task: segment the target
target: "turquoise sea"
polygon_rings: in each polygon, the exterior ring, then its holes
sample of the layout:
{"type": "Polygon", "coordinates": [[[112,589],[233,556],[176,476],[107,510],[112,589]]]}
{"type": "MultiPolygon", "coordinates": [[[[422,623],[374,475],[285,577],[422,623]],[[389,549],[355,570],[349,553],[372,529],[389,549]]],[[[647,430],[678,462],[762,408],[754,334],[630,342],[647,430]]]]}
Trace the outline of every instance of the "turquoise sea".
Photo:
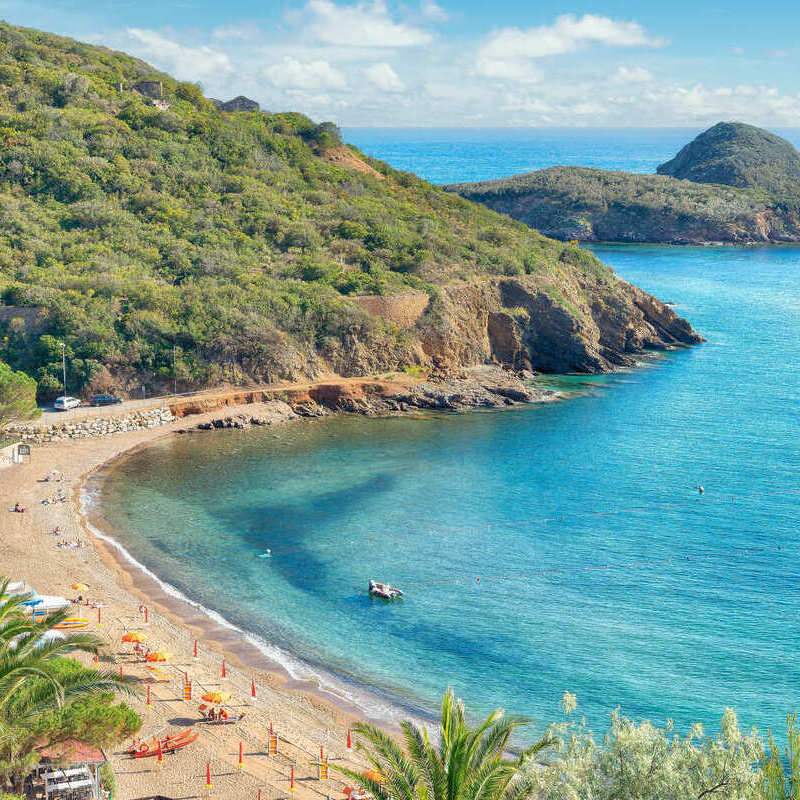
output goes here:
{"type": "MultiPolygon", "coordinates": [[[[189,597],[329,677],[334,675],[355,694],[369,688],[383,702],[422,714],[432,713],[444,687],[452,684],[477,713],[499,706],[533,716],[542,726],[556,717],[562,691],[574,691],[590,724],[599,729],[617,704],[630,716],[685,725],[698,719],[714,729],[726,705],[735,706],[744,725],[780,728],[785,713],[799,707],[800,512],[800,414],[800,249],[787,247],[738,249],[605,246],[594,250],[623,276],[675,305],[709,339],[706,345],[649,360],[639,369],[611,376],[541,378],[576,394],[564,402],[502,411],[385,419],[345,418],[289,425],[273,430],[219,432],[167,439],[122,461],[105,483],[100,502],[110,530],[132,556],[189,597]],[[369,578],[385,579],[406,589],[406,599],[393,604],[370,600],[365,589],[369,578]]],[[[642,154],[626,144],[614,163],[624,169],[642,154]]],[[[422,138],[417,144],[420,164],[430,163],[429,149],[422,138]]],[[[502,168],[494,161],[481,166],[487,175],[502,168]]]]}

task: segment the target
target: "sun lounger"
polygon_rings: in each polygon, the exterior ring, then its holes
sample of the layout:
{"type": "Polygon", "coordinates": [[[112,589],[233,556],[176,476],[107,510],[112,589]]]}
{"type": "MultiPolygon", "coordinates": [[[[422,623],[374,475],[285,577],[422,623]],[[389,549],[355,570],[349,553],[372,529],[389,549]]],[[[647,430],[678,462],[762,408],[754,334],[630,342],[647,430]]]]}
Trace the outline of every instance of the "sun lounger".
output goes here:
{"type": "Polygon", "coordinates": [[[241,721],[245,716],[245,712],[243,712],[237,716],[232,716],[225,718],[220,718],[218,717],[212,720],[207,720],[207,724],[212,725],[235,725],[241,721]]]}
{"type": "Polygon", "coordinates": [[[171,680],[171,676],[164,671],[156,667],[148,666],[149,674],[147,677],[151,680],[155,682],[168,682],[171,680]]]}

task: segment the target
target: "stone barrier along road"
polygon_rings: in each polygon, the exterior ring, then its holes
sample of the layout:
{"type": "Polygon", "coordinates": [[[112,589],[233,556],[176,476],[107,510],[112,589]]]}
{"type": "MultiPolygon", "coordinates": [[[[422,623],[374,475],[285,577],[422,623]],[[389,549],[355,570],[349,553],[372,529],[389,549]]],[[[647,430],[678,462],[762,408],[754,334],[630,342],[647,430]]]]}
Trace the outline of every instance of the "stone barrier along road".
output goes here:
{"type": "Polygon", "coordinates": [[[158,408],[125,413],[119,416],[107,416],[92,418],[74,422],[65,421],[60,424],[15,426],[14,430],[24,442],[36,444],[102,436],[117,433],[152,428],[171,422],[176,418],[167,406],[158,408]]]}

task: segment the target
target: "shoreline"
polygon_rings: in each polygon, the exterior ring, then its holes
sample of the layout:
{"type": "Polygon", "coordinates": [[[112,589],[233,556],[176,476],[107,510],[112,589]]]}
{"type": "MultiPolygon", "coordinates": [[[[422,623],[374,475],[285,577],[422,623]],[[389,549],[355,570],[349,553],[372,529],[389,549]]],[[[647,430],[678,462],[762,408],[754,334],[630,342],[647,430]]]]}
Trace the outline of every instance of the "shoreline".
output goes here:
{"type": "MultiPolygon", "coordinates": [[[[191,601],[181,604],[131,563],[121,563],[121,554],[106,535],[94,527],[86,491],[119,459],[186,428],[185,418],[161,426],[91,439],[68,440],[33,449],[29,462],[0,469],[0,476],[9,506],[18,501],[28,510],[23,514],[0,514],[0,547],[4,573],[13,580],[28,580],[39,592],[73,598],[77,593],[69,588],[74,581],[89,585],[83,596],[102,605],[102,621],[93,608],[72,606],[75,614],[88,620],[86,630],[108,639],[108,655],[102,659],[106,668],[122,670],[136,681],[136,697],[123,698],[144,720],[140,735],[145,739],[163,731],[196,726],[202,737],[189,749],[160,767],[145,761],[137,770],[122,751],[127,741],[107,754],[115,774],[119,800],[148,796],[184,796],[191,785],[199,792],[207,763],[215,775],[213,797],[254,796],[259,788],[267,800],[286,796],[293,766],[298,798],[316,800],[341,791],[345,782],[333,773],[325,783],[316,782],[320,747],[330,757],[355,769],[365,769],[365,762],[344,744],[353,722],[370,717],[361,707],[312,680],[294,679],[278,660],[270,660],[243,631],[216,622],[191,601]],[[168,681],[154,684],[145,668],[120,642],[122,633],[133,629],[147,632],[149,648],[170,650],[176,657],[164,667],[168,681]],[[201,724],[196,708],[201,693],[224,688],[235,695],[227,705],[229,711],[243,710],[250,719],[236,725],[212,728],[201,724]],[[281,737],[280,758],[266,756],[266,732],[272,725],[281,737]],[[49,533],[55,524],[62,532],[61,540],[85,540],[82,548],[61,548],[49,533]],[[187,703],[183,697],[184,676],[193,681],[193,699],[187,703]],[[240,740],[249,748],[243,768],[236,764],[240,740]],[[65,474],[65,482],[42,482],[42,476],[55,471],[65,474]],[[68,502],[42,503],[62,490],[68,502]],[[140,609],[143,599],[148,607],[149,625],[144,627],[140,609]],[[199,639],[198,660],[192,658],[193,639],[199,639]],[[147,685],[153,701],[149,709],[144,702],[147,685]],[[220,680],[222,659],[226,660],[227,677],[220,680]],[[251,687],[256,687],[257,697],[251,698],[251,687]]],[[[229,415],[232,408],[196,416],[195,423],[229,415]]],[[[387,730],[386,714],[378,713],[376,720],[387,730]]],[[[90,667],[90,657],[79,654],[77,658],[90,667]]]]}
{"type": "Polygon", "coordinates": [[[457,409],[493,411],[559,401],[584,393],[571,387],[525,386],[526,400],[490,391],[491,406],[469,400],[486,398],[486,389],[469,397],[462,394],[464,382],[437,389],[430,406],[414,405],[380,414],[380,399],[335,410],[318,402],[315,406],[291,406],[276,400],[203,408],[160,425],[101,436],[57,439],[33,448],[29,462],[0,470],[0,481],[10,485],[7,500],[27,506],[30,513],[0,515],[0,551],[4,556],[4,572],[14,580],[26,579],[42,593],[74,596],[68,587],[73,581],[90,585],[84,596],[103,605],[103,626],[92,624],[94,611],[80,607],[80,615],[90,618],[89,630],[111,638],[113,669],[138,672],[140,696],[127,701],[144,719],[140,735],[145,738],[166,730],[174,732],[200,721],[190,716],[200,694],[211,689],[239,687],[228,709],[258,716],[245,732],[241,725],[225,727],[227,736],[202,737],[193,747],[198,750],[167,761],[176,767],[147,769],[147,785],[141,785],[143,771],[130,770],[130,762],[120,751],[108,755],[117,780],[119,800],[147,796],[187,796],[187,761],[197,777],[210,764],[219,763],[226,789],[210,796],[228,797],[261,789],[266,800],[281,800],[288,786],[290,765],[298,781],[299,800],[323,800],[345,786],[332,772],[326,786],[316,782],[320,750],[353,769],[365,769],[363,759],[343,745],[355,720],[368,721],[394,736],[401,720],[412,719],[429,727],[435,720],[435,707],[430,712],[388,689],[361,684],[357,679],[305,660],[240,627],[199,603],[132,556],[105,523],[101,504],[93,498],[121,460],[174,434],[205,434],[221,428],[244,427],[252,425],[278,425],[331,416],[411,416],[453,412],[453,406],[438,403],[458,401],[457,409]],[[152,707],[144,706],[144,682],[150,678],[142,664],[132,665],[130,654],[113,647],[124,632],[139,629],[158,634],[148,646],[176,653],[175,663],[166,665],[173,685],[149,684],[150,692],[156,699],[152,707]],[[265,755],[265,731],[275,725],[289,753],[282,763],[265,755]],[[61,550],[47,533],[55,522],[66,537],[84,537],[87,547],[61,550]],[[237,746],[243,740],[252,744],[250,758],[260,762],[257,774],[236,764],[237,746]],[[41,476],[56,470],[71,480],[69,484],[41,482],[41,476]],[[195,699],[187,705],[182,695],[184,677],[196,685],[195,699]],[[68,489],[69,502],[43,505],[43,498],[68,489]],[[151,627],[141,629],[143,604],[148,606],[151,627]],[[193,639],[200,641],[199,659],[191,658],[193,639]],[[230,677],[219,680],[224,658],[230,677]],[[257,688],[257,699],[250,699],[251,688],[257,688]]]}
{"type": "MultiPolygon", "coordinates": [[[[435,721],[401,699],[336,673],[325,666],[311,663],[226,619],[223,614],[194,600],[182,590],[160,577],[155,571],[136,559],[103,523],[100,502],[93,511],[89,494],[93,488],[100,491],[118,463],[142,449],[149,447],[163,437],[156,436],[151,440],[121,451],[82,476],[75,490],[78,497],[78,513],[101,558],[118,577],[123,586],[176,625],[182,626],[220,653],[224,651],[239,668],[269,675],[271,680],[287,692],[309,693],[346,714],[398,732],[399,722],[410,717],[428,723],[435,721]],[[362,697],[347,696],[349,691],[362,697]],[[383,707],[382,713],[372,710],[383,707]]],[[[171,431],[164,434],[165,438],[183,431],[171,431]]]]}
{"type": "MultiPolygon", "coordinates": [[[[99,435],[49,435],[34,443],[27,462],[0,469],[8,505],[19,502],[29,513],[0,513],[0,549],[4,573],[13,580],[26,580],[41,593],[73,598],[72,582],[89,585],[83,597],[101,605],[101,610],[73,605],[73,613],[87,620],[86,630],[109,641],[105,666],[135,678],[137,696],[122,699],[142,717],[142,738],[192,727],[205,732],[190,748],[160,767],[146,763],[136,770],[121,748],[107,754],[116,778],[118,800],[149,796],[185,796],[190,784],[199,791],[207,765],[217,777],[209,797],[254,796],[259,789],[266,800],[284,798],[294,772],[298,800],[321,800],[342,792],[346,782],[333,771],[323,783],[317,773],[320,752],[356,771],[368,768],[366,760],[344,744],[355,721],[369,721],[394,736],[406,718],[428,725],[436,720],[413,702],[299,658],[226,620],[224,616],[199,604],[132,557],[109,529],[104,528],[101,503],[93,508],[92,495],[124,457],[175,434],[196,435],[219,429],[281,424],[338,415],[405,416],[465,410],[498,410],[559,401],[572,393],[525,385],[518,376],[485,366],[441,385],[418,382],[384,385],[355,380],[304,386],[278,398],[270,391],[251,396],[236,392],[188,401],[166,422],[99,435]],[[244,711],[248,720],[222,728],[203,725],[196,709],[201,693],[225,688],[234,695],[227,705],[229,711],[244,711]],[[145,630],[149,648],[167,650],[176,656],[164,666],[165,682],[153,682],[153,677],[120,641],[123,632],[145,630]],[[281,756],[267,756],[265,731],[274,728],[280,734],[281,756]],[[194,700],[185,701],[183,681],[192,680],[194,700]],[[250,748],[243,765],[237,762],[239,742],[250,748]],[[45,482],[42,478],[55,472],[64,475],[65,482],[45,482]],[[149,627],[143,627],[141,609],[148,606],[149,627]],[[199,640],[198,659],[192,657],[194,639],[199,640]],[[66,502],[53,502],[55,494],[64,492],[66,502]],[[56,546],[73,540],[82,547],[56,546]],[[154,702],[145,704],[146,688],[154,702]],[[227,677],[220,677],[224,660],[227,677]]],[[[89,656],[77,655],[78,660],[91,667],[89,656]]]]}

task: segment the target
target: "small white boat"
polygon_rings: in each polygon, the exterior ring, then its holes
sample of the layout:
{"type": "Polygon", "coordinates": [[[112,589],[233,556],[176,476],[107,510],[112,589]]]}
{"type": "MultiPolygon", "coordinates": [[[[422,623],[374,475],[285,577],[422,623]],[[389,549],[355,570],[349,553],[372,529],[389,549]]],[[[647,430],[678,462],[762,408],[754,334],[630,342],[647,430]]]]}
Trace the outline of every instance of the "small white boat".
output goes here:
{"type": "Polygon", "coordinates": [[[383,599],[395,599],[403,597],[403,592],[399,588],[391,586],[385,583],[371,580],[369,582],[369,594],[372,596],[379,597],[383,599]]]}

